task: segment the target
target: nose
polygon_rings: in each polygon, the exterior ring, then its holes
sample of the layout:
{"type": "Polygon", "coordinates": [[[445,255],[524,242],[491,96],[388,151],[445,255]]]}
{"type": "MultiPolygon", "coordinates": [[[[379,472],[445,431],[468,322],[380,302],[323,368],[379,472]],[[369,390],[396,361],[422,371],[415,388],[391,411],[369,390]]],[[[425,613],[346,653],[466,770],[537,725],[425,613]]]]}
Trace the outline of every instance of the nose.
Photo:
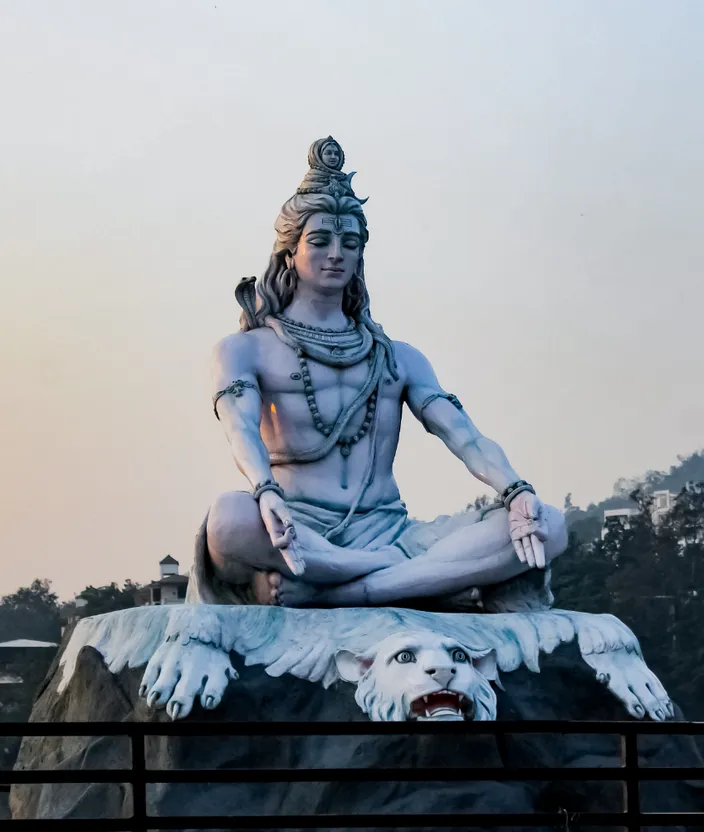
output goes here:
{"type": "Polygon", "coordinates": [[[427,668],[425,672],[444,689],[448,684],[456,672],[456,668],[452,667],[439,667],[437,668],[427,668]]]}
{"type": "Polygon", "coordinates": [[[331,243],[328,254],[328,259],[332,264],[337,265],[341,263],[344,259],[342,247],[342,239],[338,236],[336,234],[331,243]]]}

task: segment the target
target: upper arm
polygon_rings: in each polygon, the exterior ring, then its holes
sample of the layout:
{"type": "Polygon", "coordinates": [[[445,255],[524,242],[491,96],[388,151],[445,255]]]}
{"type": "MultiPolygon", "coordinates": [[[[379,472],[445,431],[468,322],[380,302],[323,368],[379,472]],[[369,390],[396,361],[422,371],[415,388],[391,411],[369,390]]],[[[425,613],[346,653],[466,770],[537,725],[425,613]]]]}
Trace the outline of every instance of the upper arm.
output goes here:
{"type": "Polygon", "coordinates": [[[217,417],[226,423],[232,421],[235,414],[239,419],[243,416],[255,419],[258,425],[261,414],[261,398],[256,369],[256,340],[246,333],[237,333],[221,340],[213,350],[211,365],[213,405],[217,417]]]}
{"type": "Polygon", "coordinates": [[[425,427],[430,432],[444,437],[448,431],[454,431],[460,428],[470,429],[473,434],[478,432],[455,395],[445,391],[441,386],[429,361],[420,351],[405,343],[396,343],[396,349],[406,376],[405,398],[411,412],[425,427]]]}

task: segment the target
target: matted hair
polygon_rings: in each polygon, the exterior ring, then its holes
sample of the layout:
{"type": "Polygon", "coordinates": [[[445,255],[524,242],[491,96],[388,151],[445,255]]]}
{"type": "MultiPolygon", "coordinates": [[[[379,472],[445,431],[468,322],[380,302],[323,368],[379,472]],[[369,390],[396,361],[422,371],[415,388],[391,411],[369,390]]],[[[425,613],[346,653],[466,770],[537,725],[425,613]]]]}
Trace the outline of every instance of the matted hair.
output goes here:
{"type": "MultiPolygon", "coordinates": [[[[336,198],[331,195],[316,193],[298,193],[285,202],[275,223],[276,239],[267,269],[256,283],[257,305],[255,316],[257,326],[263,326],[267,316],[279,314],[290,304],[293,299],[297,283],[297,276],[293,267],[293,257],[308,219],[315,213],[327,213],[335,215],[352,215],[359,220],[362,239],[362,249],[355,274],[344,289],[342,307],[344,314],[356,321],[365,324],[373,334],[384,338],[382,328],[372,320],[370,313],[370,301],[364,277],[364,248],[369,238],[366,218],[359,200],[348,195],[336,198]]],[[[243,311],[240,320],[242,332],[251,329],[254,325],[243,311]]]]}

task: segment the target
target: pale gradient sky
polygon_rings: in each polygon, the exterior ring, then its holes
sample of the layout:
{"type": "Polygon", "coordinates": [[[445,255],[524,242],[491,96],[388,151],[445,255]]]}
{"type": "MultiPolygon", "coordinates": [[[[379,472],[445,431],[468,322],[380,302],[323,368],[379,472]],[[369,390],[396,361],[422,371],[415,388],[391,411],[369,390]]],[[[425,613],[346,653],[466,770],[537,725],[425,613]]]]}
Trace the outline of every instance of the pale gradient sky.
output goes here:
{"type": "MultiPolygon", "coordinates": [[[[616,478],[671,465],[677,455],[704,446],[703,364],[704,3],[675,0],[524,0],[495,2],[383,0],[278,2],[4,0],[0,9],[0,320],[2,436],[0,440],[0,595],[39,576],[50,578],[63,598],[91,583],[152,579],[167,551],[189,566],[194,532],[216,494],[243,485],[210,407],[208,366],[211,344],[237,327],[238,309],[231,291],[240,276],[263,271],[273,240],[273,220],[304,174],[309,142],[330,132],[343,144],[359,195],[367,195],[371,239],[366,258],[373,313],[392,337],[412,342],[429,356],[446,388],[458,394],[480,429],[500,443],[521,475],[533,481],[545,500],[561,505],[568,490],[581,505],[608,495],[616,478]]],[[[485,489],[409,417],[395,471],[412,514],[425,518],[459,509],[485,489]]]]}

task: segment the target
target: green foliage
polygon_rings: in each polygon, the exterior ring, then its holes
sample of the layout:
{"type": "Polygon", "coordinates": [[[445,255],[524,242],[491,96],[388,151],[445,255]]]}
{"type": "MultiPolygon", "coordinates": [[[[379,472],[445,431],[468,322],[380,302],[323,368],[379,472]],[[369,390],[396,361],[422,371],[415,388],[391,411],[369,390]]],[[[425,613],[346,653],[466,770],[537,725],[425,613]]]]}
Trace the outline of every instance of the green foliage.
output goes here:
{"type": "Polygon", "coordinates": [[[135,607],[135,593],[141,586],[128,579],[121,590],[115,582],[101,587],[88,586],[76,596],[86,601],[86,606],[81,608],[81,615],[90,616],[135,607]]]}
{"type": "Polygon", "coordinates": [[[54,642],[58,642],[61,634],[58,600],[56,594],[51,591],[51,581],[44,579],[35,579],[29,587],[22,587],[16,592],[0,599],[0,642],[22,638],[54,642]]]}
{"type": "Polygon", "coordinates": [[[687,457],[678,456],[678,464],[671,466],[668,472],[650,470],[640,477],[630,479],[622,478],[615,483],[612,496],[596,504],[589,504],[585,510],[572,505],[571,494],[567,494],[570,505],[565,504],[565,508],[569,508],[567,523],[570,532],[574,532],[579,541],[587,543],[600,536],[604,511],[615,509],[638,507],[631,495],[636,491],[649,494],[657,490],[669,490],[677,494],[688,482],[704,482],[704,451],[697,451],[687,457]]]}
{"type": "Polygon", "coordinates": [[[704,557],[704,484],[689,483],[682,488],[672,509],[657,526],[652,522],[650,489],[638,489],[629,496],[630,503],[640,508],[640,513],[632,518],[628,528],[617,526],[609,530],[603,540],[582,541],[572,532],[568,551],[555,564],[553,586],[557,606],[589,612],[609,612],[619,617],[632,628],[640,640],[646,660],[690,719],[704,719],[704,645],[701,632],[704,625],[703,561],[704,557]]]}

